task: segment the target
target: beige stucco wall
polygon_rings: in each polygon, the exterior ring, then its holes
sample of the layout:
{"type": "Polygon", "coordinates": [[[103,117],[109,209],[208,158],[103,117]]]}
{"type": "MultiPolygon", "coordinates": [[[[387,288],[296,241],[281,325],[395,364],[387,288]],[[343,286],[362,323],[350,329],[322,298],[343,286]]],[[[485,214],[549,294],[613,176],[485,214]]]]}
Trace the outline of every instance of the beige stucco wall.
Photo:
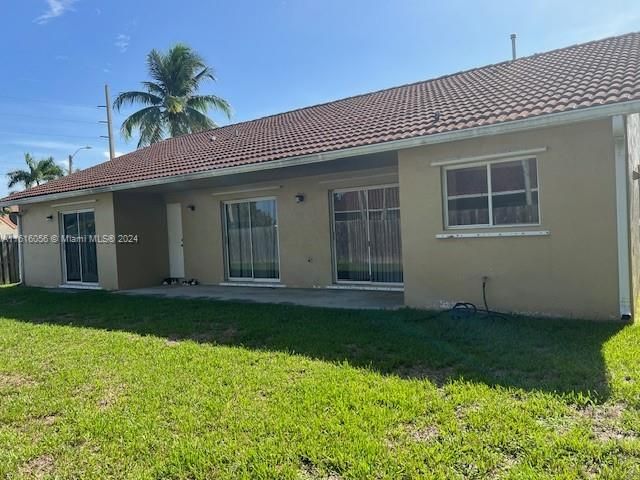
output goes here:
{"type": "Polygon", "coordinates": [[[397,182],[396,168],[388,169],[374,169],[321,176],[304,176],[300,178],[224,189],[207,189],[167,194],[164,199],[168,203],[179,202],[182,206],[185,267],[186,278],[197,278],[201,283],[213,284],[225,281],[225,267],[222,224],[222,203],[231,200],[272,197],[277,199],[278,228],[280,251],[280,282],[289,287],[315,287],[331,285],[333,281],[331,226],[329,192],[334,189],[393,183],[397,182]],[[305,194],[305,201],[297,204],[294,196],[299,193],[305,194]],[[195,206],[194,212],[188,209],[189,204],[195,206]]]}
{"type": "MultiPolygon", "coordinates": [[[[74,198],[67,202],[63,200],[21,206],[20,211],[22,215],[22,234],[26,237],[23,244],[24,268],[24,281],[26,285],[49,287],[56,287],[62,284],[62,269],[60,244],[51,242],[41,243],[29,239],[29,235],[43,235],[49,238],[60,235],[59,214],[85,209],[94,209],[97,235],[115,235],[115,230],[112,193],[106,193],[92,196],[74,198]],[[55,206],[73,201],[74,205],[55,206]],[[52,220],[46,219],[50,215],[54,216],[52,220]]],[[[99,285],[106,289],[118,289],[116,254],[116,247],[115,243],[106,242],[97,244],[97,261],[99,280],[99,285]]]]}
{"type": "MultiPolygon", "coordinates": [[[[484,275],[488,276],[488,300],[490,308],[498,310],[589,318],[618,318],[615,187],[611,120],[605,120],[563,127],[490,137],[399,151],[399,167],[406,304],[415,307],[444,307],[458,301],[469,301],[482,305],[481,282],[484,275]],[[550,236],[502,238],[437,239],[436,235],[444,232],[442,208],[441,170],[430,162],[547,147],[547,152],[537,154],[539,178],[541,225],[528,230],[550,230],[550,236]]],[[[488,231],[509,231],[524,230],[504,227],[488,231]]],[[[473,228],[464,232],[487,231],[473,228]]]]}
{"type": "Polygon", "coordinates": [[[165,204],[162,196],[158,194],[114,193],[115,229],[118,241],[116,245],[117,258],[118,286],[121,290],[156,285],[160,285],[163,279],[168,276],[168,258],[166,216],[165,204]]]}
{"type": "Polygon", "coordinates": [[[628,115],[626,121],[627,149],[628,155],[628,175],[629,197],[629,208],[630,248],[631,252],[630,267],[631,274],[633,315],[634,321],[637,321],[640,314],[640,182],[633,179],[633,171],[640,171],[640,114],[628,115]]]}

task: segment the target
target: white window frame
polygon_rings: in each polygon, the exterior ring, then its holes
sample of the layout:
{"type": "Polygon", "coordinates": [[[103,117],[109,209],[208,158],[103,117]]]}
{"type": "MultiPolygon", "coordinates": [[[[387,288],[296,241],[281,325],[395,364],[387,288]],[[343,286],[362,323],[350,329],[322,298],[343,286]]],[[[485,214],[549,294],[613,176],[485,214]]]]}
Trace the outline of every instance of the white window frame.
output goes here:
{"type": "MultiPolygon", "coordinates": [[[[99,285],[100,279],[100,273],[98,269],[98,282],[72,281],[67,280],[66,251],[64,242],[60,241],[60,249],[62,262],[62,285],[73,286],[78,286],[95,287],[99,285]]],[[[84,209],[65,211],[58,211],[58,219],[60,234],[59,238],[61,239],[65,235],[64,228],[64,215],[71,215],[90,212],[94,213],[94,223],[95,221],[95,209],[91,208],[84,209]]],[[[97,224],[96,227],[96,235],[98,235],[97,230],[97,224]]],[[[96,255],[97,253],[97,243],[96,245],[96,255]]]]}
{"type": "MultiPolygon", "coordinates": [[[[371,286],[373,287],[378,286],[382,288],[388,287],[391,288],[395,287],[400,288],[404,288],[404,282],[377,282],[371,281],[343,280],[338,280],[337,251],[336,237],[335,230],[335,201],[334,194],[339,193],[358,192],[365,191],[388,188],[399,188],[399,183],[390,183],[388,184],[374,185],[333,189],[329,191],[330,199],[330,225],[332,241],[332,254],[333,278],[334,284],[341,285],[371,286]]],[[[368,194],[367,196],[367,239],[369,243],[370,237],[369,221],[368,194]]],[[[369,273],[371,278],[372,273],[371,268],[371,249],[369,244],[368,253],[369,273]]],[[[397,210],[401,212],[401,206],[389,208],[387,210],[397,210]]],[[[375,211],[380,211],[383,209],[372,209],[375,211]]]]}
{"type": "MultiPolygon", "coordinates": [[[[232,282],[269,283],[279,283],[281,280],[281,262],[280,239],[279,227],[278,200],[274,195],[269,197],[259,197],[225,201],[222,202],[223,212],[223,219],[224,245],[223,245],[225,256],[225,274],[227,281],[232,282]],[[278,265],[278,278],[234,277],[230,275],[228,236],[228,230],[227,205],[256,202],[260,201],[275,201],[275,225],[277,237],[278,265]]],[[[252,242],[251,255],[252,273],[253,271],[253,244],[252,242]]],[[[251,230],[251,222],[250,224],[250,232],[251,230]]]]}
{"type": "MultiPolygon", "coordinates": [[[[447,230],[457,230],[487,228],[514,228],[540,226],[542,222],[540,183],[538,160],[537,156],[528,155],[489,161],[483,161],[442,167],[441,174],[444,228],[447,230]],[[493,223],[493,197],[491,177],[491,166],[495,164],[506,163],[531,159],[535,160],[536,176],[538,186],[531,191],[538,193],[538,222],[532,223],[522,223],[500,224],[497,225],[493,223]],[[488,205],[489,223],[483,224],[459,225],[449,225],[448,206],[448,201],[463,198],[484,197],[488,197],[488,205]],[[447,174],[448,171],[479,167],[483,166],[487,169],[487,193],[452,196],[448,197],[447,174]]],[[[495,193],[496,196],[525,192],[523,189],[495,193]]]]}

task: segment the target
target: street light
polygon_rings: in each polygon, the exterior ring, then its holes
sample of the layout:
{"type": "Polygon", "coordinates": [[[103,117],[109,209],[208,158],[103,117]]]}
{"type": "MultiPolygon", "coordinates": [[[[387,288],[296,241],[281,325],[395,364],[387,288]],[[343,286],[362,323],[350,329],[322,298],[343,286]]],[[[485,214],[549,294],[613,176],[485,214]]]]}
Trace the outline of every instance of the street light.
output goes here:
{"type": "Polygon", "coordinates": [[[72,170],[73,163],[73,159],[78,152],[82,150],[88,150],[92,148],[91,146],[85,146],[79,148],[72,154],[68,156],[68,175],[69,175],[74,172],[72,170]]]}

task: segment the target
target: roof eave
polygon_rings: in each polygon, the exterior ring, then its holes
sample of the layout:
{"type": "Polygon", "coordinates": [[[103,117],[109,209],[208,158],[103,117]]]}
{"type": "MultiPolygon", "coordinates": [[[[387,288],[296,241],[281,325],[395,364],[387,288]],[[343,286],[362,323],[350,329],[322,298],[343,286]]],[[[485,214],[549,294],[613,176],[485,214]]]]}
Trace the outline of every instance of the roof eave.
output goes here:
{"type": "Polygon", "coordinates": [[[640,100],[634,100],[541,115],[523,119],[453,131],[408,138],[302,156],[291,157],[234,167],[223,168],[187,174],[163,177],[78,190],[29,197],[8,201],[6,198],[0,201],[0,207],[22,205],[131,189],[155,186],[179,182],[202,179],[323,162],[354,156],[411,148],[428,145],[502,134],[600,119],[616,115],[635,113],[640,112],[640,100]]]}

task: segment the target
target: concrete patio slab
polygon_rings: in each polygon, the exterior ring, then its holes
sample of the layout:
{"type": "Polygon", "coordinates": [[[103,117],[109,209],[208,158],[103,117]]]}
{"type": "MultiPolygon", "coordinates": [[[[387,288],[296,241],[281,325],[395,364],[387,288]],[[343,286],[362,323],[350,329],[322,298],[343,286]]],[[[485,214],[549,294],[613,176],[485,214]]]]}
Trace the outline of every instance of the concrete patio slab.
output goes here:
{"type": "Polygon", "coordinates": [[[403,292],[395,291],[334,289],[308,289],[261,287],[229,286],[180,286],[162,286],[119,291],[120,294],[159,296],[175,298],[206,298],[216,300],[261,303],[285,304],[306,306],[351,309],[397,309],[403,307],[403,292]]]}

